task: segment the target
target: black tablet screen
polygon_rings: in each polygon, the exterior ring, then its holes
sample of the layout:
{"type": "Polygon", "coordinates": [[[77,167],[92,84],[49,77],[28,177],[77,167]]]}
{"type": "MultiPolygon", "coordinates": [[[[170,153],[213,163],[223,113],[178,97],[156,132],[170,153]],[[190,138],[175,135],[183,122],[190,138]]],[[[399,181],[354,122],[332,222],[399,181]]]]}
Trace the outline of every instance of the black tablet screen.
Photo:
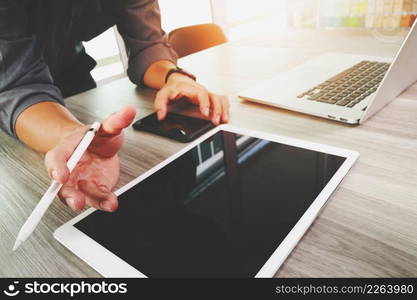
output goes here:
{"type": "Polygon", "coordinates": [[[73,225],[148,277],[254,277],[342,164],[345,158],[227,132],[221,131],[121,195],[119,208],[114,214],[97,211],[73,225]]]}

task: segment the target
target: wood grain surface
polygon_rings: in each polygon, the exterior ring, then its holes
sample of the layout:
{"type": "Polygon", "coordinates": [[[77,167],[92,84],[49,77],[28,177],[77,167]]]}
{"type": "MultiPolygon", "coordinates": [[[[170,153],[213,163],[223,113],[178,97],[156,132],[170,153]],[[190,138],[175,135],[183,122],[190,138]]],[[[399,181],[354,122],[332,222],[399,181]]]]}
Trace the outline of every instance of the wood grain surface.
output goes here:
{"type": "MultiPolygon", "coordinates": [[[[273,76],[326,51],[392,56],[399,47],[398,43],[392,44],[360,32],[322,32],[304,30],[271,37],[258,37],[216,47],[185,58],[180,62],[181,66],[197,74],[200,81],[212,90],[229,96],[231,101],[231,123],[239,126],[355,150],[362,155],[328,202],[317,219],[276,275],[282,277],[417,277],[417,85],[411,87],[385,109],[361,126],[349,126],[310,116],[242,101],[236,97],[238,91],[263,79],[273,76]]],[[[77,215],[57,200],[53,204],[32,236],[14,254],[11,249],[18,231],[47,188],[50,182],[43,164],[43,156],[34,152],[4,133],[0,133],[0,277],[95,277],[100,275],[54,239],[52,235],[55,229],[77,215]]],[[[125,104],[134,104],[138,109],[138,119],[152,112],[154,92],[137,88],[126,79],[121,79],[66,100],[68,108],[84,123],[102,119],[125,104]]],[[[126,141],[120,153],[121,167],[120,187],[182,148],[182,144],[148,134],[136,132],[129,128],[126,132],[126,141]]],[[[171,109],[196,115],[196,108],[181,104],[171,109]]]]}

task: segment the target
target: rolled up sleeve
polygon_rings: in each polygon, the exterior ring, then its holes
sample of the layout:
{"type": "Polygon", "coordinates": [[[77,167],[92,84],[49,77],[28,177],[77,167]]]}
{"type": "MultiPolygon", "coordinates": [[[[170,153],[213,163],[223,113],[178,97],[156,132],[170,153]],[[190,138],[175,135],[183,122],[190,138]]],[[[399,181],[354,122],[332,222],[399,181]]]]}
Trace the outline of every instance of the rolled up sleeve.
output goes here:
{"type": "Polygon", "coordinates": [[[165,33],[161,27],[161,19],[159,6],[156,0],[135,0],[127,2],[122,10],[121,16],[117,25],[119,31],[125,42],[128,53],[129,61],[127,73],[131,81],[136,84],[142,85],[144,75],[149,66],[156,61],[165,60],[171,61],[176,64],[178,57],[176,53],[169,44],[165,33]]]}
{"type": "Polygon", "coordinates": [[[40,102],[49,101],[57,102],[63,104],[63,98],[59,89],[53,85],[53,81],[48,67],[45,62],[36,42],[36,37],[26,34],[26,17],[23,11],[19,6],[18,1],[6,1],[0,0],[0,128],[11,135],[15,136],[15,124],[18,117],[24,110],[30,106],[40,102]]]}

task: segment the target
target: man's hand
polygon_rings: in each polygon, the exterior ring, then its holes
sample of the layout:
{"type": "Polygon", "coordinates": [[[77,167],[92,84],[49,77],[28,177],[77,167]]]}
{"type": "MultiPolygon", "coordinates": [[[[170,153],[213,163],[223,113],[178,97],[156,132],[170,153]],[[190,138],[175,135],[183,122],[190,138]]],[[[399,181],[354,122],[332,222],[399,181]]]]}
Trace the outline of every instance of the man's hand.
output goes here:
{"type": "Polygon", "coordinates": [[[170,76],[168,81],[157,94],[154,105],[157,112],[158,118],[160,120],[164,119],[167,115],[169,102],[185,97],[192,103],[198,105],[202,114],[206,117],[211,119],[212,123],[216,125],[223,123],[229,122],[229,99],[225,96],[221,96],[211,93],[204,87],[193,80],[181,74],[175,74],[175,73],[170,76]]]}
{"type": "Polygon", "coordinates": [[[59,193],[59,198],[66,204],[74,210],[80,210],[84,208],[86,204],[94,207],[98,209],[111,212],[116,210],[118,206],[117,198],[112,191],[118,180],[119,176],[119,160],[117,154],[123,143],[123,129],[129,126],[135,117],[136,109],[132,106],[126,106],[121,110],[109,116],[102,124],[92,143],[75,168],[70,175],[67,166],[68,160],[88,129],[88,126],[81,127],[75,130],[60,141],[57,146],[46,153],[45,162],[50,177],[64,184],[59,193]]]}

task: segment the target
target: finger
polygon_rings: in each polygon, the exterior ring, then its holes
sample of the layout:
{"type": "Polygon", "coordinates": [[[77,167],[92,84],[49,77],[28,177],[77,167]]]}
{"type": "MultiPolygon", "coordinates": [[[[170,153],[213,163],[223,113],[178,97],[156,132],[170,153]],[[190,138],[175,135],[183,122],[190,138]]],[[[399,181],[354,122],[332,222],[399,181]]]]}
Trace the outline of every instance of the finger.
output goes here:
{"type": "Polygon", "coordinates": [[[203,116],[208,117],[209,117],[210,109],[210,103],[209,94],[205,91],[203,90],[198,93],[198,98],[200,110],[203,116]]]}
{"type": "Polygon", "coordinates": [[[45,164],[47,168],[47,171],[50,177],[51,178],[63,184],[66,183],[69,177],[69,170],[67,166],[67,161],[74,149],[74,147],[72,147],[68,144],[60,145],[49,151],[45,156],[45,164]]]}
{"type": "Polygon", "coordinates": [[[210,94],[210,99],[212,111],[211,119],[213,124],[217,125],[220,124],[221,117],[222,111],[222,106],[221,101],[219,96],[212,94],[210,94]]]}
{"type": "Polygon", "coordinates": [[[129,126],[132,122],[136,114],[136,108],[132,105],[127,105],[119,111],[112,114],[106,119],[103,122],[98,133],[99,136],[112,136],[119,135],[123,129],[129,126]]]}
{"type": "Polygon", "coordinates": [[[117,197],[115,200],[113,195],[114,195],[106,185],[98,185],[91,181],[82,180],[78,182],[78,186],[79,190],[83,192],[87,196],[86,200],[89,205],[98,209],[107,211],[111,212],[117,209],[117,197]]]}
{"type": "Polygon", "coordinates": [[[154,106],[155,110],[157,113],[158,120],[162,120],[166,117],[168,110],[168,104],[170,100],[176,99],[179,93],[176,91],[172,89],[168,88],[162,88],[157,94],[155,99],[154,106]]]}
{"type": "Polygon", "coordinates": [[[225,96],[220,96],[221,103],[222,107],[222,121],[225,123],[229,122],[230,116],[230,111],[229,113],[230,106],[228,98],[225,96]]]}
{"type": "Polygon", "coordinates": [[[110,193],[106,198],[100,201],[100,209],[108,212],[113,212],[117,210],[118,206],[118,201],[117,197],[114,193],[110,193]]]}
{"type": "Polygon", "coordinates": [[[59,197],[63,203],[67,205],[72,209],[76,211],[78,211],[84,208],[85,206],[85,197],[82,192],[78,191],[75,187],[71,186],[66,186],[62,187],[59,193],[59,197]]]}
{"type": "Polygon", "coordinates": [[[96,199],[89,196],[86,196],[86,204],[99,210],[100,210],[108,212],[113,212],[117,210],[118,206],[118,201],[117,196],[113,193],[109,193],[106,198],[96,199]]]}
{"type": "Polygon", "coordinates": [[[110,190],[106,185],[99,185],[96,183],[90,180],[79,180],[77,184],[80,191],[81,191],[87,195],[96,199],[106,198],[111,191],[110,190]]]}
{"type": "Polygon", "coordinates": [[[179,85],[178,87],[179,89],[176,95],[176,96],[180,95],[188,98],[192,103],[197,104],[198,104],[200,108],[200,112],[206,117],[209,117],[210,111],[210,99],[208,91],[201,87],[196,86],[187,84],[188,85],[179,85]]]}
{"type": "Polygon", "coordinates": [[[188,100],[197,105],[200,101],[200,96],[204,98],[204,93],[208,94],[208,93],[205,89],[195,85],[185,84],[179,84],[177,85],[176,86],[175,92],[176,94],[176,98],[184,97],[188,98],[188,100]]]}

